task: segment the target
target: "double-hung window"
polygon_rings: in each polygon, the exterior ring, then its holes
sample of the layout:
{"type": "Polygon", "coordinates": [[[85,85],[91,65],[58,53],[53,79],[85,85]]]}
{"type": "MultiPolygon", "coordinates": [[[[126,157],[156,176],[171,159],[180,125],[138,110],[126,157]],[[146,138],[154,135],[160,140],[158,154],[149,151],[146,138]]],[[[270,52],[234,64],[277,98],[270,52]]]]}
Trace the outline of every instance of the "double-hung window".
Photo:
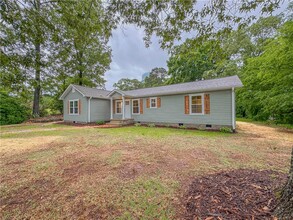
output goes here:
{"type": "Polygon", "coordinates": [[[191,105],[190,110],[191,114],[203,114],[204,107],[203,106],[203,94],[199,94],[197,95],[190,95],[191,103],[190,101],[191,105]]]}
{"type": "Polygon", "coordinates": [[[157,99],[155,96],[154,98],[150,98],[150,108],[157,108],[157,99]]]}
{"type": "Polygon", "coordinates": [[[122,101],[118,100],[120,101],[116,101],[116,114],[122,114],[122,101]]]}
{"type": "Polygon", "coordinates": [[[132,114],[139,114],[140,112],[140,108],[139,104],[140,104],[138,99],[134,99],[133,101],[132,99],[132,114]]]}
{"type": "Polygon", "coordinates": [[[79,114],[79,110],[78,105],[79,100],[71,100],[69,101],[70,107],[70,109],[69,114],[72,115],[77,115],[79,114]]]}

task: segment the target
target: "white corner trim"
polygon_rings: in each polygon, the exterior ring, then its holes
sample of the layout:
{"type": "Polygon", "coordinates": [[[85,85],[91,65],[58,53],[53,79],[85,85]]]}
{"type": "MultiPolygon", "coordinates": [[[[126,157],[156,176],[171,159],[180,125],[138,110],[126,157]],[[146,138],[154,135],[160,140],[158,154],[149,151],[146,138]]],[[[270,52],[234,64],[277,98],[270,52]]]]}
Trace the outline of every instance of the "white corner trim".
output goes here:
{"type": "Polygon", "coordinates": [[[236,128],[236,121],[235,116],[236,118],[235,111],[235,90],[233,86],[232,91],[232,127],[234,131],[236,128]]]}
{"type": "Polygon", "coordinates": [[[190,113],[188,114],[193,115],[204,115],[205,110],[204,107],[204,93],[198,93],[194,94],[189,94],[189,111],[190,113]],[[202,100],[202,113],[192,113],[192,96],[201,96],[202,100]]]}
{"type": "Polygon", "coordinates": [[[90,102],[92,98],[93,97],[89,97],[88,102],[88,123],[92,122],[91,121],[91,102],[90,102]]]}

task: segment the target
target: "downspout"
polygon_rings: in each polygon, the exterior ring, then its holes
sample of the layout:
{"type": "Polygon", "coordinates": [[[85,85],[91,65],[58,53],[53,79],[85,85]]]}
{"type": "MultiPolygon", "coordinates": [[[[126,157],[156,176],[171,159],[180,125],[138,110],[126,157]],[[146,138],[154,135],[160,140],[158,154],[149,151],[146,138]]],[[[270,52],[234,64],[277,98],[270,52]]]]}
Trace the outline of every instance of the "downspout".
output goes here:
{"type": "Polygon", "coordinates": [[[235,132],[236,127],[236,123],[235,116],[236,118],[235,111],[235,90],[233,86],[232,89],[232,124],[233,132],[235,132]]]}
{"type": "Polygon", "coordinates": [[[88,100],[88,123],[92,122],[91,121],[91,117],[90,116],[91,112],[90,107],[91,109],[91,105],[90,101],[92,98],[91,96],[88,100]]]}

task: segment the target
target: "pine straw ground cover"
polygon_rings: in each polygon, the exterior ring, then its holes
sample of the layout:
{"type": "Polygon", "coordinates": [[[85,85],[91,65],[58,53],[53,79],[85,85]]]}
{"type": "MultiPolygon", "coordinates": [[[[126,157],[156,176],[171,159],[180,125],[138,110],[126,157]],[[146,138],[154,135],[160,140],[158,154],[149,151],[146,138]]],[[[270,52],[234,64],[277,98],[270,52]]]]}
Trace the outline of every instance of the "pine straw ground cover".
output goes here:
{"type": "MultiPolygon", "coordinates": [[[[290,131],[242,122],[238,123],[239,129],[237,134],[226,134],[218,132],[209,132],[179,129],[139,127],[128,127],[103,129],[88,127],[73,127],[64,125],[46,124],[11,126],[1,126],[0,165],[0,219],[7,219],[116,219],[184,219],[199,213],[189,212],[187,203],[193,201],[188,199],[188,195],[195,197],[191,192],[192,182],[204,177],[209,178],[216,173],[229,171],[237,169],[270,170],[283,173],[288,172],[293,135],[290,131]]],[[[283,178],[276,178],[276,184],[282,184],[283,178]]],[[[271,174],[268,178],[274,178],[271,174]]]]}

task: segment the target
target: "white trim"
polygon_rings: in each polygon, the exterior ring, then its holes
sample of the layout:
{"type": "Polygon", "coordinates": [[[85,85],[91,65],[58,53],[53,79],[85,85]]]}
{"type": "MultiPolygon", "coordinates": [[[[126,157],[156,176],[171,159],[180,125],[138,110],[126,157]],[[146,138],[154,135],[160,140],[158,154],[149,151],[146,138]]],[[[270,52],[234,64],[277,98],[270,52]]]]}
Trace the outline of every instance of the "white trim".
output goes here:
{"type": "Polygon", "coordinates": [[[63,100],[64,98],[72,87],[77,91],[84,97],[86,96],[72,84],[70,84],[67,88],[62,94],[59,98],[59,100],[63,100]]]}
{"type": "Polygon", "coordinates": [[[199,93],[195,94],[189,94],[189,109],[190,115],[204,115],[204,93],[199,93]],[[202,113],[192,113],[192,97],[194,96],[201,96],[202,106],[202,113]]]}
{"type": "Polygon", "coordinates": [[[122,105],[122,103],[123,105],[122,100],[115,100],[115,114],[120,115],[122,115],[122,107],[123,109],[122,105]],[[117,113],[117,102],[121,102],[121,113],[117,113]]]}
{"type": "Polygon", "coordinates": [[[112,95],[116,92],[122,95],[125,95],[122,91],[115,89],[113,90],[107,95],[108,97],[112,95]]]}
{"type": "Polygon", "coordinates": [[[111,112],[110,118],[112,121],[113,117],[113,99],[111,96],[110,103],[111,101],[110,106],[110,112],[111,110],[110,114],[111,112]]]}
{"type": "Polygon", "coordinates": [[[125,117],[125,98],[123,94],[122,96],[122,118],[124,121],[125,117]]]}
{"type": "Polygon", "coordinates": [[[133,115],[140,115],[140,99],[132,99],[132,106],[131,107],[132,111],[131,111],[133,115]],[[133,103],[134,101],[138,101],[138,113],[134,113],[133,110],[133,103]]]}
{"type": "Polygon", "coordinates": [[[151,97],[150,99],[150,108],[157,108],[157,97],[151,97]],[[156,104],[156,106],[154,107],[152,107],[152,101],[151,100],[154,99],[156,104]]]}
{"type": "Polygon", "coordinates": [[[92,122],[91,121],[91,108],[90,110],[91,106],[91,102],[90,102],[92,98],[93,97],[89,97],[88,102],[88,123],[92,122]]]}
{"type": "MultiPolygon", "coordinates": [[[[80,100],[78,99],[71,99],[73,100],[68,100],[69,102],[69,115],[79,115],[79,104],[80,100]],[[70,113],[70,102],[73,102],[76,101],[78,102],[77,107],[78,113],[70,113]]],[[[74,110],[74,105],[73,108],[74,110]]]]}
{"type": "Polygon", "coordinates": [[[236,118],[235,111],[235,91],[233,86],[232,91],[232,127],[234,131],[236,128],[236,123],[235,116],[236,118]]]}

